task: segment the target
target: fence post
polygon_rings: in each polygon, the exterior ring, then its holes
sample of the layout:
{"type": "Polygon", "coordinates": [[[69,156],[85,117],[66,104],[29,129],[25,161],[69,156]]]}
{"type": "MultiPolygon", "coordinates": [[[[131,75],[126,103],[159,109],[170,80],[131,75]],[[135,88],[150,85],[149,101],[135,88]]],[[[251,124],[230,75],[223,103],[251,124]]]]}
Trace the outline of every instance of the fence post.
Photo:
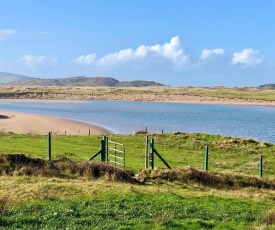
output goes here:
{"type": "Polygon", "coordinates": [[[106,157],[105,151],[106,153],[105,148],[106,150],[105,141],[106,140],[101,140],[101,145],[100,149],[101,147],[100,157],[100,161],[103,162],[106,160],[105,155],[106,157]]]}
{"type": "Polygon", "coordinates": [[[103,138],[103,140],[101,140],[101,155],[100,159],[102,163],[103,162],[108,161],[108,149],[107,151],[108,147],[108,139],[105,135],[103,138]]]}
{"type": "Polygon", "coordinates": [[[148,169],[149,165],[148,167],[148,137],[146,134],[145,141],[145,169],[148,169]]]}
{"type": "Polygon", "coordinates": [[[150,144],[150,155],[149,160],[150,162],[149,161],[150,165],[150,169],[153,170],[154,170],[154,139],[151,139],[150,144]]]}
{"type": "Polygon", "coordinates": [[[259,177],[262,178],[263,164],[263,158],[261,153],[259,161],[259,177]]]}
{"type": "Polygon", "coordinates": [[[205,155],[204,166],[204,170],[207,171],[208,169],[208,146],[206,146],[205,151],[205,155]]]}
{"type": "Polygon", "coordinates": [[[48,159],[50,162],[51,158],[51,132],[49,132],[48,135],[48,159]]]}

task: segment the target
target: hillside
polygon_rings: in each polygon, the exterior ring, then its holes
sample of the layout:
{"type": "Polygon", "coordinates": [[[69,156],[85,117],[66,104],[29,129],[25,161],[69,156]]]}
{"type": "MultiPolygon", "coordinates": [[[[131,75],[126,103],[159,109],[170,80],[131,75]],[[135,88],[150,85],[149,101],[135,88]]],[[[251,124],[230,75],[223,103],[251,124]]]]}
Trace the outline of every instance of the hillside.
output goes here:
{"type": "Polygon", "coordinates": [[[263,88],[275,89],[275,84],[264,84],[266,85],[261,85],[258,87],[263,88]]]}
{"type": "Polygon", "coordinates": [[[0,84],[4,84],[10,82],[21,80],[29,79],[30,77],[25,76],[21,75],[8,73],[2,72],[0,72],[0,84]]]}
{"type": "Polygon", "coordinates": [[[139,87],[146,86],[165,86],[162,84],[151,81],[143,81],[139,80],[135,81],[129,81],[121,82],[116,79],[108,77],[90,77],[78,76],[80,77],[60,78],[48,79],[36,78],[32,78],[20,80],[15,81],[7,83],[6,85],[21,86],[106,86],[110,87],[127,86],[139,87]]]}

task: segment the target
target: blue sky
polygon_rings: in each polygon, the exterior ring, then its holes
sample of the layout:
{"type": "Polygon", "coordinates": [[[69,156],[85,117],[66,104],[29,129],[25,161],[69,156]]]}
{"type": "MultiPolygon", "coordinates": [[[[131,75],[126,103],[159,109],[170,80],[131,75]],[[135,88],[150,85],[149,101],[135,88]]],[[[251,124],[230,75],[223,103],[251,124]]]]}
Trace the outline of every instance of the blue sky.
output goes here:
{"type": "Polygon", "coordinates": [[[254,86],[270,83],[275,83],[275,1],[271,0],[160,0],[96,0],[0,0],[0,72],[7,72],[42,78],[54,78],[78,76],[100,76],[113,77],[121,81],[128,80],[152,80],[169,85],[188,86],[213,86],[222,85],[232,87],[254,86]]]}

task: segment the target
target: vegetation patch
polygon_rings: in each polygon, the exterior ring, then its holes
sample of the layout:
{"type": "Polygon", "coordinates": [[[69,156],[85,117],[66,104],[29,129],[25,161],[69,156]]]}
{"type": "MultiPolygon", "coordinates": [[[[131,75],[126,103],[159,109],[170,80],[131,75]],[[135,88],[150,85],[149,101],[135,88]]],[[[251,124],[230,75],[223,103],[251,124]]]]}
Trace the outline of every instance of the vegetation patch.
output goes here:
{"type": "Polygon", "coordinates": [[[92,162],[88,162],[78,163],[71,160],[63,156],[58,156],[55,160],[51,161],[47,161],[42,159],[28,157],[23,154],[2,154],[0,157],[0,174],[3,175],[33,176],[38,176],[70,178],[84,177],[91,178],[91,179],[104,177],[104,178],[115,181],[122,181],[134,183],[138,181],[134,180],[130,174],[118,168],[102,163],[92,162]]]}
{"type": "Polygon", "coordinates": [[[195,183],[214,188],[221,189],[237,189],[247,187],[251,187],[268,189],[275,190],[275,179],[261,179],[263,178],[244,176],[226,173],[210,172],[198,170],[194,168],[190,167],[184,167],[186,168],[168,169],[142,170],[141,170],[139,174],[140,180],[157,182],[158,183],[167,181],[172,182],[191,183],[195,183]]]}
{"type": "Polygon", "coordinates": [[[4,215],[0,216],[0,227],[11,229],[80,229],[166,229],[256,229],[257,226],[263,225],[263,217],[267,209],[271,209],[271,205],[266,202],[258,202],[246,200],[238,200],[211,196],[198,198],[182,197],[174,194],[160,193],[155,194],[107,194],[92,198],[72,201],[68,202],[64,201],[46,201],[11,207],[4,212],[4,215]]]}

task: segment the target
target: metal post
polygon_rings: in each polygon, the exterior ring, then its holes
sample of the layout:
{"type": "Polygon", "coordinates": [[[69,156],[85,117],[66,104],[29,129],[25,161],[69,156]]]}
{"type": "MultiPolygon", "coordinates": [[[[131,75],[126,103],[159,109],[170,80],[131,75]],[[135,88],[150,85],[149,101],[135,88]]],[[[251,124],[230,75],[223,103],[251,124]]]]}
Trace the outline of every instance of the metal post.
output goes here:
{"type": "Polygon", "coordinates": [[[145,169],[148,169],[149,165],[148,167],[148,137],[146,134],[145,141],[145,169]]]}
{"type": "Polygon", "coordinates": [[[207,171],[208,169],[208,146],[206,146],[205,151],[205,157],[204,166],[204,170],[207,171]]]}
{"type": "Polygon", "coordinates": [[[149,161],[150,165],[150,169],[153,170],[154,170],[154,139],[151,139],[150,144],[150,155],[149,160],[150,162],[149,161]]]}
{"type": "Polygon", "coordinates": [[[263,164],[263,158],[261,153],[259,161],[259,177],[262,178],[263,164]]]}
{"type": "Polygon", "coordinates": [[[50,162],[51,158],[51,132],[49,132],[48,135],[48,159],[50,162]]]}

